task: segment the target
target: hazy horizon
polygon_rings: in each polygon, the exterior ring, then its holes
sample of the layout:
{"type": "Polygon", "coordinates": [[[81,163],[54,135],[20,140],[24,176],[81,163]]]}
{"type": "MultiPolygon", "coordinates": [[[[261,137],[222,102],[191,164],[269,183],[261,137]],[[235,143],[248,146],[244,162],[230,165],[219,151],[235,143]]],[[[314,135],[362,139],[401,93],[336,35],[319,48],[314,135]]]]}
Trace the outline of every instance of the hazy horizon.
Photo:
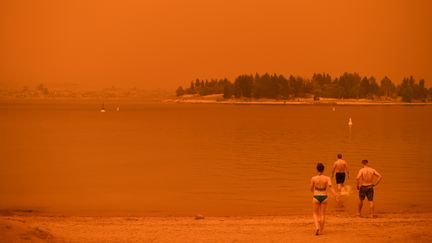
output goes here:
{"type": "Polygon", "coordinates": [[[379,81],[385,74],[395,83],[400,83],[403,77],[412,75],[418,80],[424,78],[428,87],[432,87],[432,23],[432,1],[363,1],[358,3],[342,1],[323,2],[319,1],[243,1],[230,2],[185,0],[147,1],[127,0],[120,3],[116,1],[78,1],[33,2],[23,1],[4,1],[0,3],[0,87],[32,86],[41,83],[54,88],[136,87],[140,88],[172,90],[195,79],[227,78],[232,79],[240,74],[273,73],[311,77],[313,73],[327,72],[334,77],[346,72],[357,72],[362,75],[375,76],[379,81]]]}

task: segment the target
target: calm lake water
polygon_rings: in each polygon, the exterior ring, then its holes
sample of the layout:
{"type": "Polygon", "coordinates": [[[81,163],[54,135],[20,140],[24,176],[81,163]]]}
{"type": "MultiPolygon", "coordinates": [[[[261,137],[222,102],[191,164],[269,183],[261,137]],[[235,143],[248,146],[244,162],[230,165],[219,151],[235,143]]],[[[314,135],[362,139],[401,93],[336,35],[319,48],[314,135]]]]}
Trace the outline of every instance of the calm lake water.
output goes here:
{"type": "MultiPolygon", "coordinates": [[[[321,161],[326,165],[325,174],[329,175],[337,153],[342,153],[349,165],[351,176],[347,183],[353,187],[351,195],[345,198],[343,211],[353,214],[357,197],[355,178],[363,159],[368,159],[371,165],[385,177],[376,190],[376,209],[378,213],[409,211],[432,211],[432,106],[337,106],[334,112],[331,106],[294,105],[280,106],[165,104],[121,104],[119,113],[115,111],[117,104],[106,104],[107,113],[99,113],[100,104],[87,102],[78,104],[0,104],[0,209],[33,209],[51,212],[93,215],[192,215],[199,214],[219,216],[234,215],[281,215],[311,212],[310,178],[314,175],[316,162],[321,161]],[[354,124],[350,129],[347,121],[351,117],[354,124]]],[[[330,210],[336,210],[334,201],[330,201],[330,210]]]]}

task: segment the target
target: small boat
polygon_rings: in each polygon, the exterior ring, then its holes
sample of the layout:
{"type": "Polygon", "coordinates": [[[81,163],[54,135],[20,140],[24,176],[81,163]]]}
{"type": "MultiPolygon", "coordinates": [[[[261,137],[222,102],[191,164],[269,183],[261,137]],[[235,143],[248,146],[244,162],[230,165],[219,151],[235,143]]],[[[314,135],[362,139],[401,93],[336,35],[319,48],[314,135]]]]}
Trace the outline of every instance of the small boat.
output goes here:
{"type": "Polygon", "coordinates": [[[353,124],[351,117],[349,119],[348,125],[350,126],[354,125],[353,124]]]}
{"type": "Polygon", "coordinates": [[[100,112],[106,112],[104,105],[105,104],[102,104],[102,108],[101,108],[100,112]]]}

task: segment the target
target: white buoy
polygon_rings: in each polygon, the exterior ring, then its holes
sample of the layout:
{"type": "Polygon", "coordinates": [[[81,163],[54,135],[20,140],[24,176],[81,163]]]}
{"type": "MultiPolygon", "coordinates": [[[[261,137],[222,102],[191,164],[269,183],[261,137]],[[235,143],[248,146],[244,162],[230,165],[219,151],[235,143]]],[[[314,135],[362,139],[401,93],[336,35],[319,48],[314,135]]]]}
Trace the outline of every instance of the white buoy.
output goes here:
{"type": "Polygon", "coordinates": [[[120,111],[120,109],[118,106],[116,110],[118,111],[116,112],[120,111]]]}
{"type": "Polygon", "coordinates": [[[351,117],[349,119],[348,125],[350,126],[354,125],[353,124],[351,117]]]}
{"type": "Polygon", "coordinates": [[[332,109],[333,112],[336,110],[334,106],[332,109]]]}
{"type": "Polygon", "coordinates": [[[106,112],[104,106],[104,104],[103,104],[101,109],[100,112],[106,112]]]}

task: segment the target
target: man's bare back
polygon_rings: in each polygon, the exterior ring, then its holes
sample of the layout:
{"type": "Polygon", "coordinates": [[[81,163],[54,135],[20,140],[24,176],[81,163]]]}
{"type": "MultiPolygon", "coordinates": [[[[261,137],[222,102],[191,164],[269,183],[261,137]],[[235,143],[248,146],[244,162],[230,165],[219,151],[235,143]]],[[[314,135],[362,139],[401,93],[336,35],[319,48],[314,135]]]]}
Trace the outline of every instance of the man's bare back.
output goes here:
{"type": "Polygon", "coordinates": [[[361,216],[361,210],[363,206],[363,200],[367,197],[370,207],[370,216],[374,218],[374,205],[373,201],[374,195],[374,187],[381,181],[382,177],[376,170],[368,166],[368,160],[362,160],[363,168],[359,170],[356,180],[357,180],[357,188],[359,192],[358,215],[361,216]],[[377,178],[375,182],[374,181],[375,176],[377,178]]]}
{"type": "Polygon", "coordinates": [[[332,179],[335,175],[336,177],[336,183],[338,187],[338,191],[341,192],[343,191],[345,179],[346,175],[349,179],[349,172],[348,167],[346,161],[342,159],[342,154],[338,154],[337,156],[338,158],[335,162],[333,166],[332,175],[332,179]]]}
{"type": "Polygon", "coordinates": [[[334,172],[346,172],[347,170],[347,164],[345,160],[339,159],[336,162],[335,160],[334,167],[334,172]]]}
{"type": "Polygon", "coordinates": [[[361,169],[360,169],[358,174],[357,177],[358,180],[361,180],[362,183],[360,184],[363,186],[367,186],[374,185],[373,178],[374,180],[374,176],[381,177],[381,175],[374,169],[370,167],[366,166],[361,169]]]}

